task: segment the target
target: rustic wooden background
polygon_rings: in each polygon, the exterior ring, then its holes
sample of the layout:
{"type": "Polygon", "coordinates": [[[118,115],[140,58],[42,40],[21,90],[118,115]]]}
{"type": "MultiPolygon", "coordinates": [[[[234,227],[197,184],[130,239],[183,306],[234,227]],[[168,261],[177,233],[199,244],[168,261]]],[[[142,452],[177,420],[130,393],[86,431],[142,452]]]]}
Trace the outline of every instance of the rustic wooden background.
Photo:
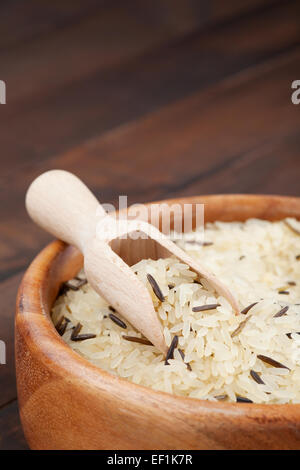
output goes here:
{"type": "Polygon", "coordinates": [[[7,344],[7,365],[0,365],[0,449],[27,449],[19,421],[14,369],[13,332],[14,305],[17,287],[28,264],[50,238],[31,223],[24,210],[24,194],[32,179],[46,169],[61,168],[73,171],[87,182],[103,202],[115,202],[119,194],[127,194],[130,203],[177,196],[219,192],[270,193],[299,195],[300,167],[300,106],[291,104],[291,82],[300,77],[300,3],[296,1],[246,0],[213,0],[71,0],[2,0],[0,4],[0,78],[7,83],[7,104],[0,106],[1,183],[0,216],[0,290],[1,294],[0,337],[7,344]]]}

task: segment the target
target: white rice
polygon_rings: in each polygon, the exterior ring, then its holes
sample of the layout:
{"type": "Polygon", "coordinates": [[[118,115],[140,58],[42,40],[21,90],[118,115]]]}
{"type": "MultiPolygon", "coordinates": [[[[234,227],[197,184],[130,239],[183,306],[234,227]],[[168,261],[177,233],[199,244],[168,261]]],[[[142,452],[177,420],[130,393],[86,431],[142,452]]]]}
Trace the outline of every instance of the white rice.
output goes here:
{"type": "MultiPolygon", "coordinates": [[[[165,358],[155,347],[126,341],[122,335],[142,337],[125,319],[128,329],[122,329],[109,318],[110,309],[107,303],[86,283],[77,291],[69,290],[56,301],[52,314],[55,325],[63,315],[70,320],[63,338],[76,352],[103,369],[133,382],[157,390],[200,399],[234,401],[240,396],[257,403],[300,403],[300,333],[300,278],[300,236],[287,225],[286,221],[273,222],[251,219],[244,223],[236,222],[229,223],[217,222],[206,225],[205,240],[214,243],[209,246],[187,243],[191,239],[196,240],[200,233],[195,232],[188,234],[178,243],[192,256],[216,274],[235,294],[242,309],[253,303],[258,302],[247,314],[234,315],[228,302],[216,294],[204,280],[200,280],[202,285],[194,282],[195,276],[186,266],[174,258],[141,261],[132,267],[151,294],[155,308],[164,328],[164,334],[168,347],[176,334],[179,339],[178,346],[185,355],[184,363],[177,347],[171,360],[165,366],[165,358]],[[96,338],[75,342],[70,339],[72,329],[79,321],[83,326],[79,334],[94,333],[96,338]],[[151,274],[157,282],[165,298],[164,302],[158,301],[147,279],[147,273],[151,274]],[[219,303],[217,309],[195,313],[191,309],[196,306],[219,303]],[[257,355],[267,356],[288,368],[274,367],[260,360],[257,355]],[[258,384],[249,373],[255,371],[265,384],[258,384]],[[241,331],[232,337],[239,324],[250,317],[241,331]],[[273,318],[285,305],[289,307],[285,315],[273,318]],[[278,293],[286,290],[288,294],[278,293]]],[[[298,222],[290,220],[294,227],[298,222]]]]}

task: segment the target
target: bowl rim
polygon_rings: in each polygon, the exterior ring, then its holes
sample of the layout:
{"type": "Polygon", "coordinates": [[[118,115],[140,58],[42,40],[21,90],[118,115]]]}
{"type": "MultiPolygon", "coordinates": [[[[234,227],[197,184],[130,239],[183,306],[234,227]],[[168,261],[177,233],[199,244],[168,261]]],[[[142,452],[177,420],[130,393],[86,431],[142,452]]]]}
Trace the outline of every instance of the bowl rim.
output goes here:
{"type": "MultiPolygon", "coordinates": [[[[253,418],[265,415],[277,417],[283,414],[295,414],[300,423],[300,404],[269,404],[224,402],[212,401],[172,394],[168,392],[154,390],[149,387],[131,382],[124,378],[112,374],[91,363],[67,345],[57,332],[51,320],[44,297],[45,283],[50,270],[59,258],[73,254],[78,255],[78,250],[56,239],[39,252],[25,272],[17,294],[16,315],[16,324],[23,334],[23,338],[28,349],[39,355],[39,361],[48,369],[55,368],[56,373],[63,377],[68,376],[68,380],[75,380],[95,389],[105,390],[118,395],[122,393],[126,401],[133,403],[137,400],[142,400],[147,403],[155,406],[155,402],[159,402],[178,410],[193,414],[202,410],[220,413],[227,413],[241,415],[247,414],[253,418]]],[[[156,203],[183,203],[208,202],[214,198],[221,198],[226,202],[245,200],[250,201],[252,205],[259,199],[263,198],[266,202],[272,204],[276,202],[290,203],[292,207],[297,207],[300,214],[300,198],[295,197],[271,195],[225,194],[194,196],[166,199],[147,203],[146,206],[156,203]]]]}

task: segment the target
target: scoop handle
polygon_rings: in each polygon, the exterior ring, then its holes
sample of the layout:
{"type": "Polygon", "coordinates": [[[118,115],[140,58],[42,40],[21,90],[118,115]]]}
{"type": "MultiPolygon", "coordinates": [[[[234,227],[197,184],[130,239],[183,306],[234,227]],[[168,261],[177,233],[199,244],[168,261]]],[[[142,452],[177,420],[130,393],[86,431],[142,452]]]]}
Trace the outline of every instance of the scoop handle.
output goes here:
{"type": "Polygon", "coordinates": [[[28,190],[26,196],[26,208],[31,218],[41,227],[56,237],[79,248],[82,253],[89,239],[94,235],[96,223],[100,218],[105,216],[106,212],[101,206],[96,198],[80,179],[73,174],[69,172],[61,170],[51,170],[42,174],[33,181],[28,190]]]}

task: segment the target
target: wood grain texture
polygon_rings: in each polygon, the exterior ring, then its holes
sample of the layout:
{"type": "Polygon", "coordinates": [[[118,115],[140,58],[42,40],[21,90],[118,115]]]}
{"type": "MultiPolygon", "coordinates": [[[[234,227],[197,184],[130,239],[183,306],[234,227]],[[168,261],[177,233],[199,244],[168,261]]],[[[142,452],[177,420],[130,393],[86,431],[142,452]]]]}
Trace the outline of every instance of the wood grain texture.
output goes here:
{"type": "MultiPolygon", "coordinates": [[[[77,61],[70,66],[64,56],[69,54],[63,49],[62,57],[57,57],[58,44],[50,47],[56,66],[42,64],[40,75],[31,62],[36,53],[21,51],[21,58],[15,57],[12,73],[13,77],[19,77],[20,71],[15,69],[17,63],[19,68],[24,61],[22,84],[14,84],[10,76],[4,77],[10,85],[13,93],[21,93],[22,97],[10,96],[11,103],[9,107],[0,108],[3,121],[0,131],[0,139],[10,150],[10,158],[8,162],[3,161],[2,175],[11,174],[12,163],[18,164],[19,160],[34,164],[37,160],[44,164],[51,155],[61,152],[87,139],[152,111],[207,87],[231,75],[258,64],[285,51],[299,43],[299,25],[296,19],[300,12],[299,2],[285,2],[271,9],[264,10],[260,16],[247,15],[235,23],[224,23],[218,28],[195,29],[180,40],[165,39],[165,43],[156,46],[152,44],[152,49],[117,59],[116,63],[106,66],[99,64],[97,70],[88,70],[87,74],[74,79],[73,67],[80,73],[85,66],[77,61]],[[27,85],[30,89],[27,96],[21,89],[27,85]],[[61,77],[62,69],[59,59],[67,69],[61,77]],[[49,76],[50,84],[45,83],[43,75],[49,76]],[[39,86],[46,86],[46,90],[39,92],[39,86]],[[249,42],[248,37],[256,39],[249,42]],[[72,81],[65,84],[67,78],[72,81]],[[15,135],[20,136],[16,141],[15,135]]],[[[49,60],[47,46],[40,51],[43,61],[49,60]]],[[[95,62],[94,57],[87,57],[87,66],[92,67],[95,62]]],[[[146,41],[132,28],[139,39],[138,43],[141,47],[146,41]]],[[[103,60],[103,55],[96,47],[97,61],[103,60]]],[[[0,55],[4,70],[9,70],[9,66],[0,55]]],[[[83,31],[77,34],[78,38],[86,37],[83,31]]],[[[96,21],[94,28],[97,32],[100,27],[96,21]]],[[[72,39],[69,44],[76,49],[72,39]]],[[[84,50],[90,50],[89,42],[84,50]]],[[[13,54],[8,54],[11,61],[13,54]]],[[[63,37],[60,41],[65,44],[63,37]]]]}
{"type": "Polygon", "coordinates": [[[0,436],[0,446],[1,450],[25,450],[29,448],[25,440],[22,429],[20,425],[19,416],[19,412],[17,400],[14,400],[5,407],[0,409],[0,427],[1,431],[0,436]]]}
{"type": "Polygon", "coordinates": [[[168,106],[141,119],[120,127],[68,152],[53,158],[49,163],[52,168],[61,167],[71,170],[75,166],[85,180],[90,181],[96,193],[108,199],[115,193],[128,194],[131,202],[162,198],[162,196],[192,194],[198,191],[217,192],[246,191],[240,180],[241,176],[249,191],[281,193],[287,191],[292,195],[298,195],[298,181],[300,168],[296,142],[297,138],[299,109],[291,104],[289,84],[295,74],[300,73],[300,48],[293,52],[243,74],[238,75],[168,106]],[[253,172],[260,161],[264,155],[264,173],[257,172],[250,179],[247,163],[253,162],[253,172]],[[282,157],[283,145],[276,150],[277,143],[289,141],[294,150],[290,156],[282,157]],[[238,179],[229,169],[238,164],[241,169],[238,179]],[[212,184],[211,178],[220,175],[218,187],[212,184]],[[93,169],[101,165],[101,173],[96,175],[93,169]],[[266,148],[273,148],[273,153],[266,154],[266,148]],[[221,178],[226,170],[228,178],[221,178]],[[128,193],[128,183],[130,179],[131,185],[128,193]],[[272,174],[272,179],[268,180],[268,174],[272,174]]]}
{"type": "MultiPolygon", "coordinates": [[[[26,273],[18,294],[16,322],[16,357],[18,392],[21,418],[27,441],[32,449],[244,449],[295,449],[299,448],[300,405],[268,405],[212,402],[176,396],[131,383],[96,367],[74,352],[57,333],[49,317],[49,313],[63,277],[72,278],[76,272],[76,252],[57,240],[41,252],[26,273]],[[60,396],[59,400],[53,400],[53,395],[60,396]]],[[[204,203],[207,220],[245,220],[248,216],[274,220],[290,216],[300,218],[300,198],[241,195],[223,195],[164,201],[169,204],[178,203],[204,203]]]]}
{"type": "Polygon", "coordinates": [[[14,356],[14,320],[15,302],[17,291],[17,287],[21,280],[24,273],[20,273],[15,275],[0,283],[1,313],[1,318],[0,339],[6,343],[6,365],[0,365],[0,382],[1,386],[0,401],[0,417],[1,415],[1,410],[6,404],[16,397],[16,388],[14,356]]]}
{"type": "Polygon", "coordinates": [[[214,23],[223,21],[237,15],[242,15],[262,5],[277,3],[271,0],[256,0],[241,2],[235,0],[225,3],[221,0],[208,1],[190,0],[183,2],[179,0],[143,0],[143,5],[137,0],[115,1],[103,0],[72,1],[72,8],[67,0],[41,3],[37,0],[29,0],[25,2],[11,1],[1,1],[0,12],[0,26],[2,34],[0,48],[0,56],[5,79],[11,84],[11,101],[24,100],[43,93],[49,94],[55,87],[64,87],[68,84],[92,73],[121,63],[172,40],[176,40],[189,33],[214,23]],[[12,26],[17,34],[10,34],[12,26]],[[22,81],[17,79],[22,74],[22,81]]]}
{"type": "MultiPolygon", "coordinates": [[[[27,217],[24,207],[25,190],[36,175],[48,169],[60,167],[71,171],[84,179],[102,201],[116,203],[119,194],[127,194],[130,204],[168,197],[220,192],[274,193],[299,195],[300,162],[299,155],[299,107],[291,105],[291,80],[299,78],[300,38],[299,1],[260,0],[203,2],[198,0],[148,0],[143,9],[138,1],[74,0],[71,9],[69,1],[3,0],[0,5],[0,44],[1,78],[7,81],[7,106],[0,106],[1,171],[0,176],[0,286],[2,308],[0,316],[0,340],[3,334],[9,345],[13,340],[12,313],[14,309],[14,297],[20,274],[36,254],[51,238],[33,225],[27,217]]],[[[0,441],[0,448],[24,446],[19,433],[10,432],[9,423],[14,427],[17,419],[16,410],[12,405],[4,420],[5,404],[16,398],[12,355],[6,366],[0,368],[0,434],[10,438],[0,441]]]]}

